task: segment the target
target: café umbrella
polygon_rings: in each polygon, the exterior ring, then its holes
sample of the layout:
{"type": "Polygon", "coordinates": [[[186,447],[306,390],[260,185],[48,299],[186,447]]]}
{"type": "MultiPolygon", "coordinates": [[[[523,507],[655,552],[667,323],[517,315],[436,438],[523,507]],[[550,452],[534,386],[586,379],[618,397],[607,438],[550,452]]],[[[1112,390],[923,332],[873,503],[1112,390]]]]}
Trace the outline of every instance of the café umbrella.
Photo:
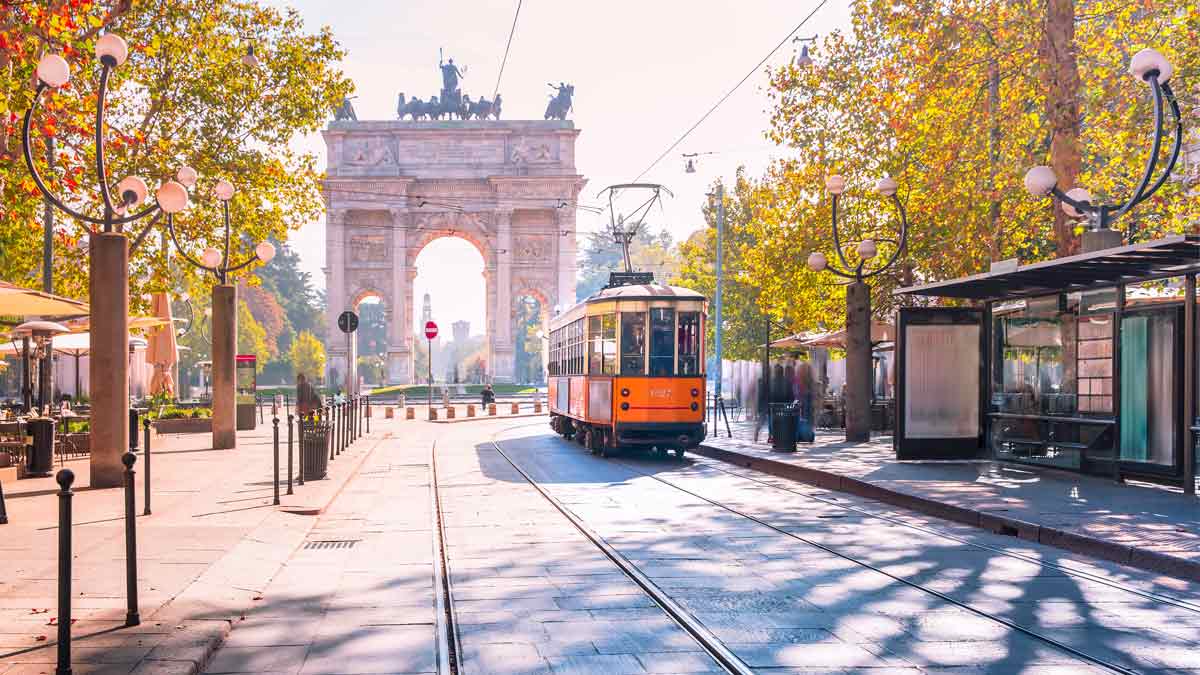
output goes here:
{"type": "Polygon", "coordinates": [[[177,361],[177,349],[174,326],[171,316],[170,302],[166,292],[154,293],[151,300],[153,317],[164,322],[148,331],[147,359],[153,366],[154,370],[150,385],[150,393],[155,394],[165,394],[173,398],[175,392],[175,385],[172,371],[177,361]]]}

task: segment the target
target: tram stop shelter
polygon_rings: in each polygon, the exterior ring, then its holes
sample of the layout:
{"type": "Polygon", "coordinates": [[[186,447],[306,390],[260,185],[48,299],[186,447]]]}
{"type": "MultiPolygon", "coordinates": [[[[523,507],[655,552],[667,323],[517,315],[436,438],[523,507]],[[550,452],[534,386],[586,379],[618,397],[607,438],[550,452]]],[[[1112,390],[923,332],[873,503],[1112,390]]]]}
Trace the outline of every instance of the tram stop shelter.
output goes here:
{"type": "Polygon", "coordinates": [[[1187,494],[1195,493],[1196,393],[1196,275],[1200,270],[1200,234],[1176,236],[896,290],[896,295],[941,300],[946,306],[907,306],[899,310],[896,383],[898,413],[893,445],[898,459],[956,459],[984,457],[1122,478],[1133,477],[1182,486],[1187,494]]]}

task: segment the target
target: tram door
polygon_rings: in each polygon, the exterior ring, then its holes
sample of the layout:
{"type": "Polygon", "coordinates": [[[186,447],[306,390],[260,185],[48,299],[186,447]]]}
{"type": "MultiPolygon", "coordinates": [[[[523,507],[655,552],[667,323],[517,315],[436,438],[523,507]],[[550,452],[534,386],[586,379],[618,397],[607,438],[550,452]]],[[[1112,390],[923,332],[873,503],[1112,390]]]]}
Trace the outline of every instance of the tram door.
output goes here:
{"type": "Polygon", "coordinates": [[[896,381],[897,402],[896,427],[893,443],[898,459],[962,459],[979,457],[985,451],[986,373],[986,327],[983,310],[970,308],[902,308],[899,314],[896,381]]]}

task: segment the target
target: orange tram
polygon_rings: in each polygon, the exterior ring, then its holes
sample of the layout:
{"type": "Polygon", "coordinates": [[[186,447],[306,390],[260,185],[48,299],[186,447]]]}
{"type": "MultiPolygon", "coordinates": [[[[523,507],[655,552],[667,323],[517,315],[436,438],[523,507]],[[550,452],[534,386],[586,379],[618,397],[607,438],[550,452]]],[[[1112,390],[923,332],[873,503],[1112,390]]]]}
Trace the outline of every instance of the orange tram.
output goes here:
{"type": "Polygon", "coordinates": [[[696,447],[705,437],[705,403],[704,348],[706,297],[688,289],[657,284],[649,274],[614,274],[610,285],[554,318],[550,324],[548,395],[552,429],[569,440],[573,438],[597,455],[605,456],[620,448],[640,448],[664,453],[671,450],[681,459],[686,449],[696,447]]]}

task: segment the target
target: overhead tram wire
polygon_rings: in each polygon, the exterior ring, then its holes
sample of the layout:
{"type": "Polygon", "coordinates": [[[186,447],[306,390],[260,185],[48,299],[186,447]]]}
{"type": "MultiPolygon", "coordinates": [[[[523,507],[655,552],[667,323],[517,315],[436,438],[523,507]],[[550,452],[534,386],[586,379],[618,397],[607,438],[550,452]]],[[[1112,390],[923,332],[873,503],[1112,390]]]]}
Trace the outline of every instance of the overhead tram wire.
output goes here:
{"type": "Polygon", "coordinates": [[[515,32],[523,0],[518,0],[518,2],[509,36],[506,45],[504,53],[494,89],[492,101],[495,101],[501,80],[505,67],[515,32]]]}
{"type": "Polygon", "coordinates": [[[765,56],[743,77],[727,92],[697,121],[689,128],[652,162],[635,177],[631,182],[637,182],[673,151],[685,139],[709,117],[773,56],[782,47],[829,1],[822,0],[819,4],[802,20],[765,56]]]}

